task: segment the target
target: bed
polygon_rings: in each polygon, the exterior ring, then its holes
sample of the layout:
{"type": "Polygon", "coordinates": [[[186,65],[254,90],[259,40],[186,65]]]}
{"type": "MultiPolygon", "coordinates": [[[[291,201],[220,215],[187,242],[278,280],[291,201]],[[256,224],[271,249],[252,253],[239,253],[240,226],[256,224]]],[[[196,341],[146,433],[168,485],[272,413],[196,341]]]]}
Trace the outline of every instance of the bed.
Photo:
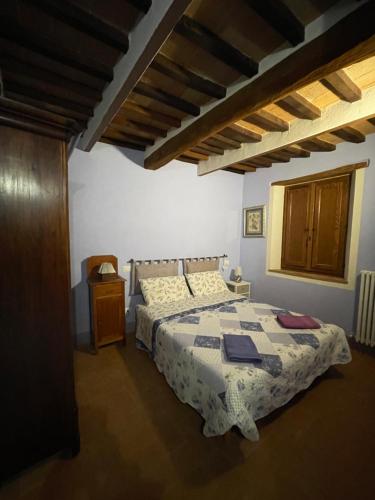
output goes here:
{"type": "Polygon", "coordinates": [[[179,301],[152,305],[138,305],[136,336],[138,346],[148,351],[158,368],[181,401],[190,405],[198,411],[205,421],[203,432],[206,437],[222,435],[236,425],[247,439],[255,441],[260,437],[255,422],[290,401],[294,395],[310,386],[314,379],[327,370],[331,365],[348,363],[352,359],[344,331],[340,327],[318,321],[321,329],[309,330],[287,330],[279,325],[276,319],[277,314],[290,312],[267,304],[256,303],[244,297],[228,291],[224,291],[213,295],[187,298],[179,301]],[[223,346],[223,333],[248,334],[255,344],[262,358],[261,363],[232,363],[227,360],[223,346]]]}

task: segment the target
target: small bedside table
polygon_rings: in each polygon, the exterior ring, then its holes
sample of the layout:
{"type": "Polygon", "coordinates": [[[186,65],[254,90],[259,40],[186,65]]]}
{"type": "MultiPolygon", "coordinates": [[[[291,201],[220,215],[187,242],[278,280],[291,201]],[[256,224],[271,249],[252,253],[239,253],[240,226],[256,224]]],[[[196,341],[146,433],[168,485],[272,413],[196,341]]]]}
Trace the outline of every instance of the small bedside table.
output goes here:
{"type": "Polygon", "coordinates": [[[227,281],[226,283],[227,285],[229,290],[235,293],[243,295],[250,299],[251,285],[251,283],[246,281],[237,282],[233,281],[227,281]]]}
{"type": "Polygon", "coordinates": [[[88,258],[88,282],[90,293],[91,335],[91,341],[96,354],[99,347],[118,341],[125,341],[125,299],[124,286],[126,280],[117,275],[109,278],[103,279],[97,274],[97,270],[102,262],[111,262],[117,273],[117,258],[113,256],[96,256],[88,258]]]}

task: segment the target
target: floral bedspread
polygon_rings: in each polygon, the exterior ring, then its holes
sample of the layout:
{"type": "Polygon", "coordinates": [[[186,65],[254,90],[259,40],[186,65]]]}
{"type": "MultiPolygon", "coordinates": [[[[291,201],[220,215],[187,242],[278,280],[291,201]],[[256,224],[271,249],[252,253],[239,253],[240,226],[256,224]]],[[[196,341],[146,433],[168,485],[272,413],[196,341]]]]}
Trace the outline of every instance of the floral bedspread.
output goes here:
{"type": "Polygon", "coordinates": [[[138,305],[136,338],[139,346],[146,349],[152,356],[158,368],[181,401],[189,404],[201,414],[205,421],[203,432],[205,436],[222,435],[233,426],[237,426],[245,437],[254,441],[260,439],[255,422],[289,401],[298,392],[305,389],[333,364],[343,364],[351,361],[351,355],[344,331],[340,327],[318,321],[322,328],[314,330],[287,330],[278,325],[276,314],[290,312],[265,304],[255,303],[229,291],[208,297],[190,298],[181,302],[150,306],[138,305]],[[262,358],[261,363],[232,363],[226,359],[222,337],[223,333],[249,334],[262,358]]]}

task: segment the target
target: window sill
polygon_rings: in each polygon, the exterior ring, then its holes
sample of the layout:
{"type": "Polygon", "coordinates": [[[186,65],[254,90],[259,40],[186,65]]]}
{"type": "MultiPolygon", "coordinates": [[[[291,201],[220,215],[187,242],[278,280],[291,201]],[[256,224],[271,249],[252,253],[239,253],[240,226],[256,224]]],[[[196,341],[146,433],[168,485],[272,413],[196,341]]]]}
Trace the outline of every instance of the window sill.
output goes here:
{"type": "Polygon", "coordinates": [[[344,285],[346,289],[348,286],[348,280],[344,278],[340,277],[332,276],[321,274],[310,273],[297,271],[278,269],[271,269],[267,271],[270,274],[276,274],[283,275],[283,277],[290,277],[291,279],[296,278],[302,281],[313,282],[324,282],[320,284],[324,284],[336,286],[344,285]]]}

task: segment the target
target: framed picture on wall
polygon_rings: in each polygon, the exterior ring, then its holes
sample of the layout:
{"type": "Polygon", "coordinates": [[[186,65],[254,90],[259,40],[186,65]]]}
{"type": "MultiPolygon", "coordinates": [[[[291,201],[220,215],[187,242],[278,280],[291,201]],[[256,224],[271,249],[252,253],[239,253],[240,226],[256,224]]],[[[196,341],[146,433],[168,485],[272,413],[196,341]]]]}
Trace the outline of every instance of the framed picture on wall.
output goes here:
{"type": "Polygon", "coordinates": [[[261,205],[252,207],[244,208],[243,215],[243,237],[265,237],[265,211],[266,209],[265,205],[261,205]]]}

